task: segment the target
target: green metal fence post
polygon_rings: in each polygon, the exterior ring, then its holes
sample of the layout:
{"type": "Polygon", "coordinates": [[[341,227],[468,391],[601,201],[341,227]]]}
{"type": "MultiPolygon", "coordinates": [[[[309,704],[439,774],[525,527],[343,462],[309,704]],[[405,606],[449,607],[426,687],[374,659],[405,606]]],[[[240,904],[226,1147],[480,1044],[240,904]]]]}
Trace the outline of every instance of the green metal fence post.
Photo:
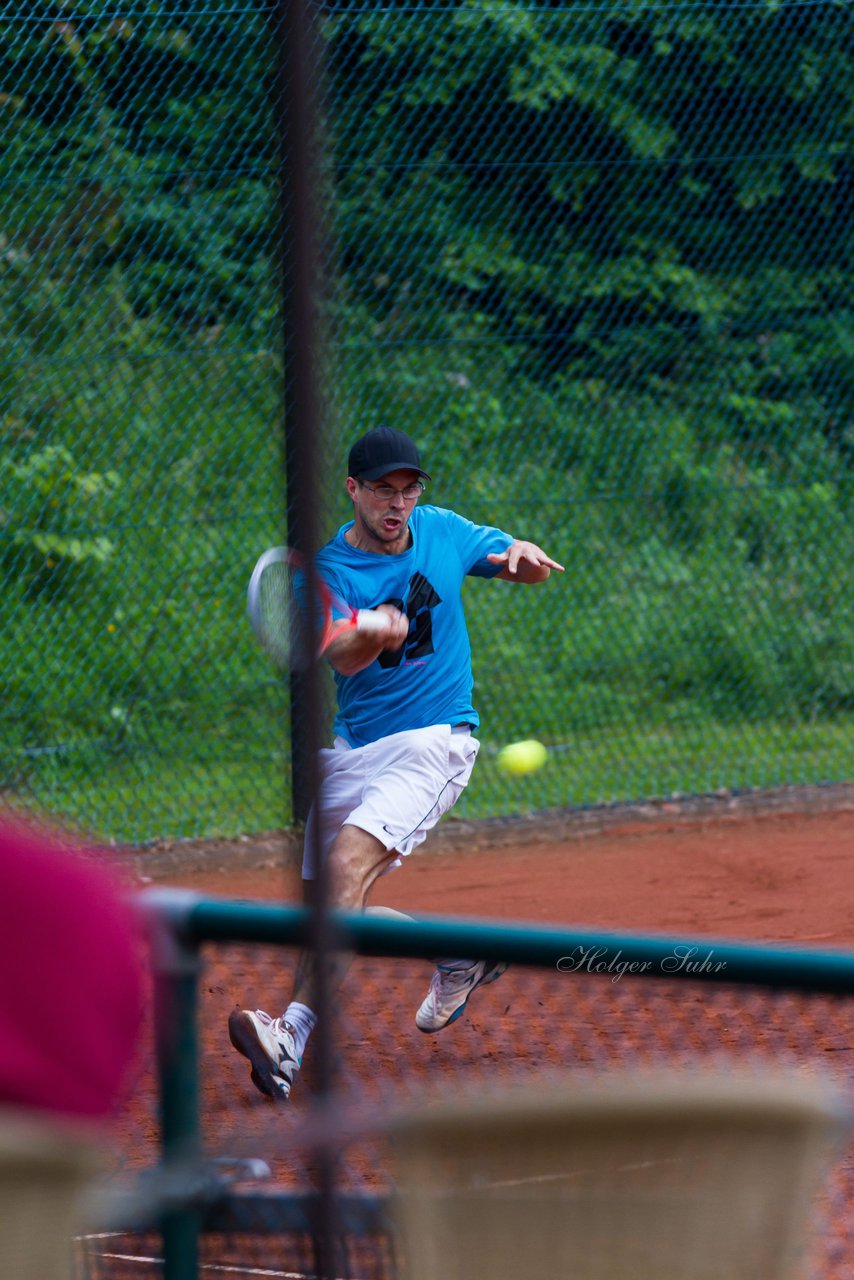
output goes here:
{"type": "MultiPolygon", "coordinates": [[[[199,896],[190,892],[154,889],[142,894],[142,904],[149,920],[154,984],[155,1040],[159,1085],[163,1169],[172,1177],[183,1168],[190,1184],[201,1169],[202,1151],[198,1096],[198,978],[200,970],[199,947],[186,930],[186,921],[199,896]]],[[[198,1274],[202,1205],[191,1199],[165,1208],[160,1216],[164,1259],[163,1280],[195,1280],[198,1274]]]]}

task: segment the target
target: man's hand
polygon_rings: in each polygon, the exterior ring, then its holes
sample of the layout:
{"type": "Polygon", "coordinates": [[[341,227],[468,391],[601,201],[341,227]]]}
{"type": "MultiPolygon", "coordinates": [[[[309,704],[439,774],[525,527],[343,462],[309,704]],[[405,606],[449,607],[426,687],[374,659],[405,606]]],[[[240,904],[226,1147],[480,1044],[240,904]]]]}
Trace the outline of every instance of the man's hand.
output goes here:
{"type": "Polygon", "coordinates": [[[381,604],[373,612],[385,616],[388,620],[387,632],[375,633],[374,638],[380,641],[382,649],[396,649],[405,641],[409,631],[410,621],[407,615],[391,604],[381,604]]]}
{"type": "Polygon", "coordinates": [[[550,558],[542,549],[532,542],[515,539],[503,553],[490,554],[487,558],[492,564],[502,564],[506,567],[496,576],[501,579],[525,583],[538,583],[548,578],[552,569],[563,572],[565,567],[550,558]]]}
{"type": "Polygon", "coordinates": [[[324,655],[334,670],[345,676],[352,675],[370,665],[383,650],[397,650],[406,641],[410,624],[409,617],[391,604],[381,604],[373,612],[387,619],[386,629],[365,631],[351,630],[344,632],[330,643],[324,655]]]}

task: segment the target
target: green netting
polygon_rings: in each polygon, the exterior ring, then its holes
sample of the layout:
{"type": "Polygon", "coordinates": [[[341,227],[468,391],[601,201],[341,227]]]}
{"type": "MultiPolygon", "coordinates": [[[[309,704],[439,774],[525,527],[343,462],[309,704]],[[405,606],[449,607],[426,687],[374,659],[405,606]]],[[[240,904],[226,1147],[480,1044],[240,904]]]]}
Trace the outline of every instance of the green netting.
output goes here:
{"type": "MultiPolygon", "coordinates": [[[[475,4],[327,4],[314,9],[323,62],[328,435],[321,489],[327,531],[346,516],[343,460],[352,434],[385,421],[414,435],[435,478],[427,499],[541,542],[568,570],[537,590],[474,582],[468,590],[485,752],[458,812],[470,816],[713,790],[838,781],[854,775],[854,530],[851,517],[854,450],[854,27],[847,3],[523,4],[498,0],[475,4]],[[543,772],[511,785],[496,772],[494,748],[514,737],[539,737],[554,749],[543,772]]],[[[251,832],[287,822],[287,695],[253,647],[243,611],[245,584],[257,552],[281,538],[281,291],[279,284],[274,8],[257,2],[30,2],[0,4],[0,561],[2,565],[0,785],[10,802],[46,808],[118,840],[251,832]]]]}

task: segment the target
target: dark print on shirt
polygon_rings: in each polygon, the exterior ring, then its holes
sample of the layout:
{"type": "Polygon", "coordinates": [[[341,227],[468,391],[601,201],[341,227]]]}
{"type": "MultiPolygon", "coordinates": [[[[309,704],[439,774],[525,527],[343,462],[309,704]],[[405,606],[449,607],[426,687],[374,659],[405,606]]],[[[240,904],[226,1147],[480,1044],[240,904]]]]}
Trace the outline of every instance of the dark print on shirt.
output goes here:
{"type": "Polygon", "coordinates": [[[409,633],[404,644],[397,649],[383,651],[377,659],[381,667],[390,668],[398,666],[405,655],[407,661],[417,660],[434,652],[431,610],[442,601],[432,585],[421,572],[417,572],[410,578],[408,599],[404,608],[404,601],[393,599],[385,602],[405,612],[410,621],[409,633]]]}

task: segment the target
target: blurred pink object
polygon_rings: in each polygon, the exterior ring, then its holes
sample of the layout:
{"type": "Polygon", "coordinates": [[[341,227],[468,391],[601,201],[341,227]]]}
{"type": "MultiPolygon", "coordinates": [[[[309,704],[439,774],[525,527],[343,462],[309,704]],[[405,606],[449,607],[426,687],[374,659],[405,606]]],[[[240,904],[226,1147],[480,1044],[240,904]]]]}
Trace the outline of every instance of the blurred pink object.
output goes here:
{"type": "Polygon", "coordinates": [[[0,1107],[17,1107],[87,1120],[105,1118],[114,1109],[125,1086],[138,1043],[142,1006],[142,940],[134,909],[110,864],[108,851],[72,849],[62,838],[16,821],[0,820],[0,970],[3,985],[0,994],[0,1107]]]}

